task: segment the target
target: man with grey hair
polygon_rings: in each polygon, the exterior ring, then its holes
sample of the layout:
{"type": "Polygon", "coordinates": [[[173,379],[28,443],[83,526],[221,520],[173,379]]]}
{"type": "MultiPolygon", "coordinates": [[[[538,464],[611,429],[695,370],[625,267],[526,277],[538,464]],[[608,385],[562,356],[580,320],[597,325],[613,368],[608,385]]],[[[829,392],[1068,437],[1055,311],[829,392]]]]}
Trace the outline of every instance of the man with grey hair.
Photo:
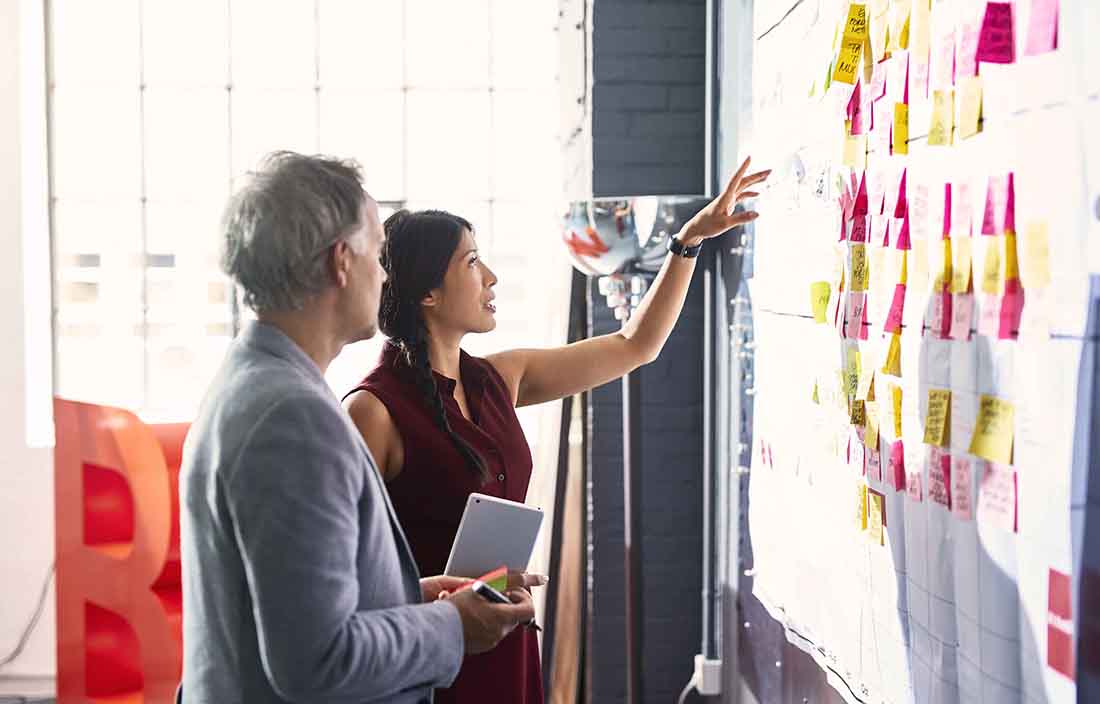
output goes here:
{"type": "Polygon", "coordinates": [[[384,235],[376,204],[363,190],[358,167],[348,162],[283,152],[271,154],[229,204],[224,221],[224,269],[240,286],[258,318],[235,340],[186,440],[181,477],[184,667],[182,693],[185,703],[219,704],[285,702],[430,702],[432,688],[451,684],[466,654],[488,651],[518,624],[534,617],[530,596],[520,589],[509,592],[514,604],[492,604],[469,590],[456,591],[461,580],[436,576],[422,581],[369,450],[322,377],[343,345],[375,335],[380,289],[386,276],[378,260],[384,235]]]}

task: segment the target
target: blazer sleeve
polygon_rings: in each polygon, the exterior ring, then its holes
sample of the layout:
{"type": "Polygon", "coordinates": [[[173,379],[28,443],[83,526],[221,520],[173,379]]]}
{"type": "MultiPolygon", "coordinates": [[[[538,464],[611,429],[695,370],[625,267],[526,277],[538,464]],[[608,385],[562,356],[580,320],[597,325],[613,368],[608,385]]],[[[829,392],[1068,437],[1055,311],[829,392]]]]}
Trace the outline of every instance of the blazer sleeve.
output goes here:
{"type": "Polygon", "coordinates": [[[274,690],[286,700],[306,702],[385,699],[408,689],[449,686],[457,675],[465,650],[460,616],[452,604],[441,602],[359,611],[359,503],[378,491],[367,486],[361,451],[350,436],[350,426],[325,399],[296,395],[273,404],[253,425],[224,481],[228,506],[249,589],[263,668],[274,690]]]}

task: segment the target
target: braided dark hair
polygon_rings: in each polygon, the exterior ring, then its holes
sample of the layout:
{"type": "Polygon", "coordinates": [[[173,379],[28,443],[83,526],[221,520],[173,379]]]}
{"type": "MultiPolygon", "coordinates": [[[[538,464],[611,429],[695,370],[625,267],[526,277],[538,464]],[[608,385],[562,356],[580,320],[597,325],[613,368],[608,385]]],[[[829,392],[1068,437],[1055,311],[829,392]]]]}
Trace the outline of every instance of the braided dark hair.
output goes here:
{"type": "Polygon", "coordinates": [[[473,232],[473,226],[464,218],[439,210],[418,211],[398,210],[383,223],[386,235],[381,261],[388,277],[382,288],[379,317],[380,330],[402,351],[403,362],[413,370],[416,384],[432,412],[437,426],[446,433],[469,467],[484,485],[490,478],[484,458],[450,427],[428,355],[428,332],[419,303],[431,290],[441,286],[451,259],[461,241],[464,229],[473,232]]]}

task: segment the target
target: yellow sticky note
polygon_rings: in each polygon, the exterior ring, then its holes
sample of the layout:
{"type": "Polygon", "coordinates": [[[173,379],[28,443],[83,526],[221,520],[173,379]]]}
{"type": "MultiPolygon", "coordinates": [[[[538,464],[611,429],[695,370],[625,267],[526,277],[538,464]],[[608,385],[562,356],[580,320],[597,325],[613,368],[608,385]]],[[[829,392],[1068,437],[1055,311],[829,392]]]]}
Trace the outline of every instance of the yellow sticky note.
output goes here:
{"type": "Polygon", "coordinates": [[[938,239],[935,244],[936,254],[933,262],[936,267],[933,286],[933,292],[942,292],[944,284],[950,284],[952,280],[952,260],[951,239],[938,239]]]}
{"type": "Polygon", "coordinates": [[[854,345],[847,348],[847,357],[844,372],[845,377],[844,379],[845,393],[850,399],[856,395],[862,366],[860,353],[858,348],[854,345]]]}
{"type": "Polygon", "coordinates": [[[958,88],[959,94],[959,138],[963,139],[977,134],[981,129],[982,95],[982,81],[980,76],[973,76],[960,79],[958,88]]]}
{"type": "Polygon", "coordinates": [[[883,502],[884,496],[874,491],[867,491],[868,511],[869,535],[872,542],[881,546],[884,545],[884,507],[883,502]]]}
{"type": "Polygon", "coordinates": [[[868,264],[865,245],[861,243],[852,244],[850,249],[851,257],[851,290],[855,292],[866,291],[868,287],[868,264]]]}
{"type": "Polygon", "coordinates": [[[858,485],[857,496],[858,504],[856,520],[858,530],[862,531],[866,530],[868,526],[867,505],[867,486],[861,481],[858,485]]]}
{"type": "Polygon", "coordinates": [[[912,60],[924,63],[929,55],[931,31],[930,8],[929,3],[918,0],[912,7],[911,23],[909,40],[912,60]]]}
{"type": "Polygon", "coordinates": [[[822,323],[827,322],[827,309],[831,294],[831,288],[828,282],[821,281],[811,283],[810,290],[811,307],[815,322],[822,323]]]}
{"type": "Polygon", "coordinates": [[[951,293],[964,294],[969,290],[972,267],[971,237],[962,235],[957,237],[952,237],[952,253],[953,259],[951,293]]]}
{"type": "Polygon", "coordinates": [[[867,135],[846,135],[844,140],[843,159],[843,164],[848,167],[857,170],[864,170],[866,167],[867,153],[867,135]]]}
{"type": "Polygon", "coordinates": [[[900,272],[899,276],[898,283],[904,284],[908,284],[908,268],[907,264],[908,254],[908,250],[903,250],[900,252],[901,260],[900,272]]]}
{"type": "Polygon", "coordinates": [[[893,152],[896,154],[908,154],[909,126],[909,106],[904,103],[896,103],[894,111],[893,134],[893,152]]]}
{"type": "Polygon", "coordinates": [[[1001,248],[1002,244],[997,238],[988,238],[985,245],[986,251],[982,280],[982,291],[991,294],[1000,294],[1003,287],[1003,272],[1001,258],[1001,248]]]}
{"type": "Polygon", "coordinates": [[[1005,232],[1004,237],[1004,276],[1005,280],[1019,279],[1020,274],[1017,253],[1017,239],[1015,233],[1010,230],[1005,232]]]}
{"type": "Polygon", "coordinates": [[[866,426],[866,401],[860,399],[852,400],[850,414],[850,421],[853,426],[862,427],[866,426]]]}
{"type": "Polygon", "coordinates": [[[882,373],[900,377],[901,375],[901,357],[900,332],[892,334],[884,364],[882,368],[882,373]]]}
{"type": "Polygon", "coordinates": [[[950,416],[951,394],[950,390],[936,389],[929,389],[928,396],[928,405],[923,443],[943,447],[948,447],[950,442],[950,416]]]}
{"type": "Polygon", "coordinates": [[[817,382],[815,381],[813,390],[812,399],[813,403],[820,404],[819,389],[817,382]]]}
{"type": "Polygon", "coordinates": [[[979,412],[969,449],[970,453],[996,463],[1011,464],[1014,432],[1014,407],[1010,402],[988,395],[983,394],[980,399],[979,412]]]}
{"type": "Polygon", "coordinates": [[[1024,233],[1022,269],[1022,281],[1026,288],[1033,288],[1040,289],[1046,287],[1051,281],[1049,254],[1048,226],[1046,222],[1036,221],[1028,224],[1024,233]]]}
{"type": "Polygon", "coordinates": [[[901,438],[902,434],[902,387],[890,384],[890,387],[894,420],[895,437],[901,438]]]}
{"type": "Polygon", "coordinates": [[[832,81],[853,85],[858,71],[861,67],[860,60],[865,39],[861,37],[857,38],[845,36],[842,42],[832,75],[832,81]]]}
{"type": "Polygon", "coordinates": [[[867,36],[868,30],[866,8],[865,4],[851,4],[843,32],[843,36],[849,36],[863,38],[867,36]]]}
{"type": "Polygon", "coordinates": [[[905,50],[909,49],[910,37],[910,16],[907,14],[903,23],[898,41],[900,49],[905,50]]]}
{"type": "Polygon", "coordinates": [[[954,94],[952,90],[934,90],[932,97],[932,109],[931,124],[927,140],[928,144],[934,146],[948,146],[952,145],[954,112],[954,94]]]}
{"type": "Polygon", "coordinates": [[[865,444],[872,450],[877,451],[879,447],[879,413],[878,404],[871,402],[865,403],[865,444]]]}

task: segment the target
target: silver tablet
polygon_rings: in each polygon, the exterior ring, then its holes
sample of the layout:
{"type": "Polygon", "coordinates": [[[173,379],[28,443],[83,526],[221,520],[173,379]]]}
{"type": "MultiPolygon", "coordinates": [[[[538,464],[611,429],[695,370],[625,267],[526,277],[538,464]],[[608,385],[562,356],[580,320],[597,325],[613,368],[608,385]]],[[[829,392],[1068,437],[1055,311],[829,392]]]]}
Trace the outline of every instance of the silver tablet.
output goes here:
{"type": "Polygon", "coordinates": [[[472,492],[469,497],[450,554],[444,574],[457,577],[475,578],[503,565],[512,570],[526,570],[544,515],[541,509],[516,502],[472,492]]]}

